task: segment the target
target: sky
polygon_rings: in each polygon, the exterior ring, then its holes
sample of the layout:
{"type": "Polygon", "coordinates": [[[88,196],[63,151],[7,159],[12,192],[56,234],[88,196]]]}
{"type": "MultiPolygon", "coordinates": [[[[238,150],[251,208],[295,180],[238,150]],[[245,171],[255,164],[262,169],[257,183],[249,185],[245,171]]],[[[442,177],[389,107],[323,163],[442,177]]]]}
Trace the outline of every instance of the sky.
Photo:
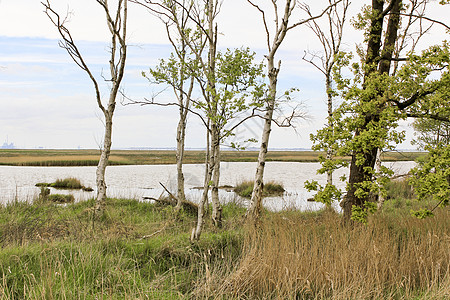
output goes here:
{"type": "MultiPolygon", "coordinates": [[[[73,63],[67,53],[58,46],[58,33],[43,11],[43,7],[39,0],[0,0],[0,145],[4,142],[14,143],[17,148],[43,148],[50,149],[99,148],[103,135],[103,126],[101,113],[96,104],[93,86],[86,73],[73,63]]],[[[323,75],[302,59],[305,50],[317,51],[321,48],[306,26],[289,32],[277,56],[282,62],[278,83],[280,92],[295,86],[301,91],[293,99],[303,105],[308,117],[297,122],[295,128],[273,128],[269,148],[311,148],[310,135],[325,124],[326,108],[323,75]]],[[[130,3],[129,8],[127,67],[122,88],[127,96],[136,100],[152,97],[165,87],[151,84],[140,74],[158,63],[159,59],[170,56],[171,48],[160,20],[143,9],[130,3]]],[[[174,148],[176,144],[177,109],[164,107],[127,105],[119,104],[114,115],[113,138],[113,148],[174,148]]],[[[85,59],[99,81],[108,69],[108,33],[102,9],[94,0],[52,0],[53,7],[63,15],[70,11],[69,28],[85,59]]],[[[266,52],[265,45],[266,40],[259,13],[243,0],[225,0],[218,18],[219,30],[219,48],[248,47],[257,53],[257,60],[262,61],[266,52]]],[[[186,143],[186,148],[203,148],[205,144],[205,131],[197,117],[189,116],[186,143]]],[[[252,138],[260,139],[262,121],[252,120],[236,132],[236,141],[252,138]]],[[[353,30],[349,23],[342,50],[354,50],[356,45],[363,40],[362,33],[353,30]]],[[[438,16],[449,15],[449,6],[443,7],[433,3],[432,12],[438,16]]],[[[430,41],[439,42],[446,33],[438,30],[425,37],[430,41]]],[[[327,1],[310,0],[312,12],[319,12],[327,1]]],[[[398,147],[410,150],[411,129],[405,124],[401,124],[408,134],[408,141],[398,147]]],[[[353,17],[365,1],[353,1],[350,12],[353,17]]],[[[164,92],[160,97],[161,101],[170,101],[172,96],[164,92]]],[[[102,85],[102,91],[107,99],[108,84],[102,85]]],[[[299,14],[293,17],[298,20],[306,16],[299,14]]],[[[254,147],[258,144],[247,144],[254,147]]]]}

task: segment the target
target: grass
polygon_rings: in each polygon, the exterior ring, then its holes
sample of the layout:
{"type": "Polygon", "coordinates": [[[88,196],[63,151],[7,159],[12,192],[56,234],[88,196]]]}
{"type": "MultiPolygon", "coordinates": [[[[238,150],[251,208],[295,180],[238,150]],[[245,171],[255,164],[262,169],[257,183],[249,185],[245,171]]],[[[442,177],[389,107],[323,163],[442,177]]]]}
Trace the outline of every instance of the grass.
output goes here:
{"type": "Polygon", "coordinates": [[[397,213],[381,212],[371,216],[367,225],[345,225],[338,214],[326,211],[304,213],[292,210],[275,213],[266,211],[259,226],[244,225],[242,217],[246,210],[234,202],[223,207],[223,229],[217,229],[207,220],[200,242],[189,243],[190,231],[195,224],[195,216],[182,212],[176,216],[173,207],[126,199],[108,199],[105,215],[100,216],[93,211],[94,200],[61,206],[46,202],[27,203],[17,202],[0,207],[0,299],[416,299],[447,299],[450,295],[450,215],[449,209],[439,209],[433,218],[419,220],[401,212],[404,208],[398,208],[397,213]]]}
{"type": "MultiPolygon", "coordinates": [[[[98,164],[99,150],[36,150],[0,149],[0,165],[29,166],[95,166],[98,164]]],[[[158,164],[176,164],[176,155],[174,150],[112,150],[110,158],[110,165],[135,165],[158,164]]],[[[300,162],[318,162],[318,155],[323,154],[319,152],[305,151],[269,151],[267,155],[267,161],[300,162]]],[[[221,151],[221,158],[223,162],[257,162],[258,151],[221,151]]],[[[383,161],[413,160],[424,154],[417,152],[390,152],[383,154],[383,161]]],[[[203,163],[205,154],[204,151],[195,151],[189,150],[185,152],[184,163],[203,163]]]]}
{"type": "Polygon", "coordinates": [[[416,211],[424,208],[431,209],[435,208],[437,203],[433,202],[431,197],[424,198],[419,200],[415,194],[413,188],[409,183],[408,178],[402,178],[404,179],[395,180],[390,182],[386,185],[387,195],[386,200],[383,205],[382,210],[384,214],[399,215],[410,215],[412,211],[416,211]]]}
{"type": "Polygon", "coordinates": [[[74,202],[75,199],[73,195],[53,194],[49,195],[48,195],[46,200],[56,203],[70,203],[74,202]]]}
{"type": "MultiPolygon", "coordinates": [[[[278,196],[282,195],[285,191],[282,185],[282,184],[271,181],[266,183],[265,182],[263,189],[263,197],[278,196]]],[[[237,194],[241,196],[241,197],[250,198],[252,194],[254,183],[254,181],[244,181],[238,184],[237,184],[234,190],[237,194]]]]}
{"type": "MultiPolygon", "coordinates": [[[[61,298],[76,299],[80,298],[137,299],[176,299],[181,295],[190,293],[196,280],[201,277],[206,264],[231,263],[228,259],[236,259],[240,256],[241,230],[230,230],[230,223],[224,222],[225,229],[219,231],[212,229],[208,224],[201,242],[190,244],[188,232],[193,225],[195,218],[183,213],[174,219],[174,209],[134,200],[109,199],[106,215],[97,217],[91,209],[93,201],[73,204],[62,207],[47,203],[12,203],[0,209],[0,275],[0,299],[42,299],[61,298]],[[150,239],[144,237],[153,234],[150,239]]],[[[228,215],[237,209],[234,205],[224,207],[224,215],[228,215]]]]}
{"type": "Polygon", "coordinates": [[[342,224],[336,215],[324,213],[310,217],[301,217],[295,214],[274,214],[267,217],[259,228],[247,231],[244,239],[243,254],[239,262],[223,281],[220,271],[212,279],[216,284],[201,292],[206,296],[211,293],[221,294],[238,299],[448,299],[450,292],[449,212],[442,212],[434,218],[425,221],[415,219],[411,217],[399,219],[393,216],[378,216],[370,221],[368,225],[358,225],[350,229],[342,224]]]}
{"type": "Polygon", "coordinates": [[[63,179],[58,179],[53,183],[38,183],[34,186],[41,187],[52,187],[58,189],[81,189],[85,191],[93,191],[93,189],[89,187],[84,187],[86,186],[82,185],[79,179],[71,177],[63,179]]]}
{"type": "Polygon", "coordinates": [[[70,178],[61,179],[57,179],[51,186],[55,188],[74,189],[83,189],[84,187],[81,183],[77,178],[70,177],[70,178]]]}

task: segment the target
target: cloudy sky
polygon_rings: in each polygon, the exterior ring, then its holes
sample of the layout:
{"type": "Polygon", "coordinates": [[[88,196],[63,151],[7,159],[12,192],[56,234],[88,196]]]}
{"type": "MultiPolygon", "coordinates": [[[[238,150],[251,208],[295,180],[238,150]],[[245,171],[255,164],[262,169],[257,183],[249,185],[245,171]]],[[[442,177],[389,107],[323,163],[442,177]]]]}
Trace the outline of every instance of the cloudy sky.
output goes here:
{"type": "MultiPolygon", "coordinates": [[[[101,113],[96,105],[92,83],[84,72],[75,65],[64,50],[58,47],[58,33],[44,13],[40,0],[0,0],[0,144],[7,140],[20,148],[97,148],[103,136],[103,129],[101,113]]],[[[295,97],[296,101],[303,103],[310,117],[297,123],[295,130],[290,128],[274,128],[270,143],[271,148],[310,148],[309,134],[323,126],[326,112],[324,89],[324,80],[320,72],[301,59],[305,50],[318,50],[318,43],[305,27],[289,33],[278,57],[283,62],[279,78],[279,91],[295,86],[301,90],[295,97]]],[[[149,98],[164,87],[151,85],[141,76],[141,72],[157,64],[158,59],[167,57],[171,51],[163,27],[158,19],[139,7],[129,4],[129,19],[128,34],[129,51],[123,88],[126,94],[136,100],[149,98]]],[[[177,118],[177,109],[151,106],[118,105],[114,119],[113,148],[166,148],[175,147],[175,133],[177,118]]],[[[62,13],[71,12],[69,27],[87,62],[99,80],[108,68],[107,63],[108,35],[103,12],[95,0],[53,0],[55,9],[62,13]]],[[[245,0],[225,0],[219,18],[220,48],[235,47],[249,47],[258,54],[258,60],[262,60],[265,52],[265,35],[257,12],[245,0]]],[[[204,147],[204,130],[196,117],[190,116],[186,146],[190,148],[204,147]]],[[[237,132],[237,138],[260,137],[260,124],[255,119],[237,132]]],[[[349,29],[343,50],[353,50],[356,44],[362,41],[361,33],[349,29]]],[[[318,12],[325,1],[313,0],[312,10],[318,12]]],[[[355,1],[351,13],[355,13],[365,1],[355,1]]],[[[449,10],[448,6],[434,11],[439,15],[445,15],[449,10]]],[[[439,42],[443,37],[431,35],[427,38],[439,42]]],[[[170,100],[170,94],[161,95],[161,101],[170,100]]],[[[402,148],[412,148],[407,142],[402,148]]],[[[107,92],[107,84],[102,91],[107,92]]]]}

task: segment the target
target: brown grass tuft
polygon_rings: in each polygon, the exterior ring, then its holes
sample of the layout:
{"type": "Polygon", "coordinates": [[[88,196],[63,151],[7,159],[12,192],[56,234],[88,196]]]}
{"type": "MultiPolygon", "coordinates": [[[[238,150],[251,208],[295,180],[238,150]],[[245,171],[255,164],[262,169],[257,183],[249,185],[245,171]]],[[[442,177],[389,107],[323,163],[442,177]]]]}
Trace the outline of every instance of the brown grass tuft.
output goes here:
{"type": "Polygon", "coordinates": [[[420,220],[410,217],[400,219],[381,215],[374,216],[367,226],[358,224],[351,227],[342,224],[339,215],[327,212],[319,216],[304,217],[282,214],[270,214],[258,228],[250,228],[245,239],[242,258],[234,270],[226,276],[218,277],[219,285],[211,288],[219,295],[226,295],[238,299],[403,299],[420,298],[445,299],[450,296],[450,212],[442,211],[433,218],[420,220]]]}

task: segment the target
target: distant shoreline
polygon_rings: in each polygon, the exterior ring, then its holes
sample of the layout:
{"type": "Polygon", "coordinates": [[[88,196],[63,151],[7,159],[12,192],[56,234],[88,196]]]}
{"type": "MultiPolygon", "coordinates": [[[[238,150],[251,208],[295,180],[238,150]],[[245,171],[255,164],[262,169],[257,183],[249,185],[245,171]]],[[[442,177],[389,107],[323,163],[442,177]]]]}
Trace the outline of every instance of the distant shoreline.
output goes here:
{"type": "MultiPolygon", "coordinates": [[[[15,166],[97,166],[99,155],[99,150],[59,150],[37,149],[33,150],[29,149],[0,149],[0,165],[15,166]]],[[[111,150],[110,165],[151,165],[176,164],[176,150],[111,150]]],[[[267,161],[290,162],[319,162],[319,155],[325,154],[320,152],[306,151],[279,150],[268,152],[267,161]]],[[[222,151],[221,156],[221,162],[257,162],[258,151],[222,151]]],[[[383,155],[383,161],[409,161],[414,160],[426,153],[423,152],[388,152],[383,155]]],[[[200,150],[186,150],[184,164],[202,164],[205,160],[205,152],[200,150]]]]}

